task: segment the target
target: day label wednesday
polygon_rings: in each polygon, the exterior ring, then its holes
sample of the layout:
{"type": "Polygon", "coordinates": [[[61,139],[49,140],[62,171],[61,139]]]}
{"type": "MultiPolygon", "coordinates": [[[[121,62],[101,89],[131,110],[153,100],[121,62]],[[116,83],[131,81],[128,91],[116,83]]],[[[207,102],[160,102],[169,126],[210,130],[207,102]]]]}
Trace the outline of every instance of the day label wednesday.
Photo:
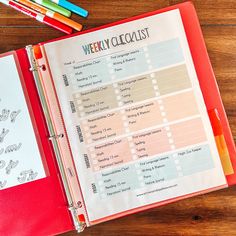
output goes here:
{"type": "Polygon", "coordinates": [[[82,35],[46,44],[45,48],[64,119],[89,218],[92,221],[135,208],[216,187],[226,185],[226,181],[224,176],[211,127],[186,38],[180,14],[178,10],[152,16],[82,35]]]}
{"type": "Polygon", "coordinates": [[[45,177],[44,169],[34,131],[29,113],[24,95],[19,76],[14,57],[13,55],[9,55],[0,58],[0,72],[1,70],[0,79],[0,191],[4,189],[22,184],[45,177]]]}

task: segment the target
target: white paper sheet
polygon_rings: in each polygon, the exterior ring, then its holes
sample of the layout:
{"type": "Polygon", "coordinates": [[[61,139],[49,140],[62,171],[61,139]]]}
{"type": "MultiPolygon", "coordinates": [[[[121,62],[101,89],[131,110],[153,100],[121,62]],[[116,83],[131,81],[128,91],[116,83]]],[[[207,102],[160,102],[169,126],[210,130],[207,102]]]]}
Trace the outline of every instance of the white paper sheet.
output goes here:
{"type": "Polygon", "coordinates": [[[156,15],[75,37],[46,44],[45,48],[63,115],[89,218],[92,221],[135,208],[216,187],[226,185],[226,181],[221,165],[214,138],[187,42],[179,10],[174,10],[169,12],[156,15]]]}
{"type": "Polygon", "coordinates": [[[29,113],[24,95],[19,76],[14,57],[13,55],[9,55],[0,58],[0,190],[15,186],[45,177],[45,173],[38,146],[29,113]]]}

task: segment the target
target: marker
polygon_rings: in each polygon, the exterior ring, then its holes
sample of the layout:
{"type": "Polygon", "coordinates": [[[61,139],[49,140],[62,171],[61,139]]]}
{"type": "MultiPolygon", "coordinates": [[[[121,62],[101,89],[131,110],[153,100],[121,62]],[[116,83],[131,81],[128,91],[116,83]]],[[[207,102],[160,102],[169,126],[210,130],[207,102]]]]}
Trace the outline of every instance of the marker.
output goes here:
{"type": "Polygon", "coordinates": [[[69,27],[65,25],[60,22],[50,18],[49,17],[42,14],[38,13],[31,9],[19,3],[9,0],[0,0],[0,2],[4,3],[4,4],[9,6],[15,9],[16,10],[21,12],[39,21],[48,25],[65,33],[68,34],[72,33],[72,28],[69,27]]]}
{"type": "Polygon", "coordinates": [[[59,13],[63,15],[63,16],[70,17],[71,15],[71,11],[68,10],[54,3],[49,0],[32,0],[32,1],[37,3],[49,9],[59,13]]]}
{"type": "Polygon", "coordinates": [[[51,1],[67,9],[72,12],[77,14],[83,17],[87,17],[88,15],[88,11],[70,2],[66,0],[53,0],[51,1]]]}
{"type": "Polygon", "coordinates": [[[61,15],[60,14],[46,8],[36,3],[32,2],[29,0],[14,0],[32,9],[58,21],[73,28],[78,31],[80,31],[82,29],[82,25],[76,22],[61,15]]]}

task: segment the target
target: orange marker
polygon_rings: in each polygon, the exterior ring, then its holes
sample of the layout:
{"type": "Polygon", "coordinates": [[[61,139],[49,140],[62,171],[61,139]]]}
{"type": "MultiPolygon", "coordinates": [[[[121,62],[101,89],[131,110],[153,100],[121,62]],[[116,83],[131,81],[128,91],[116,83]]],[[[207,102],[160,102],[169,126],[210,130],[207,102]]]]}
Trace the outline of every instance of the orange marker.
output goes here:
{"type": "Polygon", "coordinates": [[[36,3],[32,2],[29,0],[14,0],[32,9],[58,21],[65,24],[78,31],[81,31],[82,29],[82,25],[72,20],[65,17],[58,13],[51,11],[53,10],[48,10],[48,9],[36,3]]]}

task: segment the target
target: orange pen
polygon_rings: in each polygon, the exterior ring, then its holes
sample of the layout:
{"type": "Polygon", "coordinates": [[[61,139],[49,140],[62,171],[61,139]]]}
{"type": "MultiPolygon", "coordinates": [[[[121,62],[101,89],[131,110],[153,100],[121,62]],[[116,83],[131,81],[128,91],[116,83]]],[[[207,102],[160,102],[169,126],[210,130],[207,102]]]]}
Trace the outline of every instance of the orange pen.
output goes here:
{"type": "Polygon", "coordinates": [[[29,0],[14,0],[38,12],[63,23],[78,31],[81,31],[82,29],[82,25],[72,20],[65,17],[58,13],[51,11],[53,10],[48,10],[48,9],[36,3],[32,2],[29,0]]]}

